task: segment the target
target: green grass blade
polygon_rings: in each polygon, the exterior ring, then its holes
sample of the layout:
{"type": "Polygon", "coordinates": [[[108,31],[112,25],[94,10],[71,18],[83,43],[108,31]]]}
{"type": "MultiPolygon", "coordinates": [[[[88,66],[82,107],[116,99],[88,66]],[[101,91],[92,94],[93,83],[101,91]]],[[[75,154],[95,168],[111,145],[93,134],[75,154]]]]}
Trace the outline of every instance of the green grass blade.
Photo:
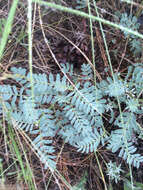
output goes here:
{"type": "Polygon", "coordinates": [[[28,20],[28,46],[29,62],[30,77],[31,89],[31,94],[33,102],[34,104],[34,91],[33,82],[33,78],[32,63],[32,1],[30,0],[28,2],[28,10],[27,14],[28,20]]]}
{"type": "Polygon", "coordinates": [[[3,55],[4,50],[8,39],[8,37],[11,31],[12,27],[12,22],[13,24],[14,17],[16,10],[19,0],[13,0],[13,2],[10,10],[8,16],[4,29],[4,30],[1,41],[0,46],[0,61],[3,55]]]}

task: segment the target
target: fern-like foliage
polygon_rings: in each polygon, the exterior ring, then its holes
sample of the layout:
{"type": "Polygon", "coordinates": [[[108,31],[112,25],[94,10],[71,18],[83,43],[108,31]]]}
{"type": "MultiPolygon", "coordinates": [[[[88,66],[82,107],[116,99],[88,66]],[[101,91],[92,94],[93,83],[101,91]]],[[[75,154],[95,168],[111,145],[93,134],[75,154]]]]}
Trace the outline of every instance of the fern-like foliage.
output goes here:
{"type": "Polygon", "coordinates": [[[99,86],[102,90],[105,96],[106,95],[107,95],[111,97],[120,97],[124,95],[126,90],[126,86],[124,84],[122,80],[120,80],[118,74],[115,74],[114,77],[115,80],[113,81],[114,80],[110,77],[108,77],[106,81],[104,80],[100,82],[100,86],[99,86]]]}
{"type": "Polygon", "coordinates": [[[74,82],[75,86],[70,83],[66,76],[58,74],[54,75],[51,72],[48,77],[44,74],[33,74],[33,79],[34,99],[31,95],[30,75],[24,68],[11,68],[11,72],[13,73],[13,80],[15,80],[15,85],[0,85],[0,114],[4,116],[7,121],[26,133],[32,135],[31,144],[36,151],[46,168],[49,167],[53,169],[56,167],[56,157],[53,142],[55,135],[58,135],[68,143],[78,149],[76,150],[85,153],[96,152],[100,144],[103,145],[108,144],[108,148],[114,152],[119,152],[119,156],[124,158],[128,163],[138,167],[143,160],[143,157],[138,153],[132,137],[141,133],[141,128],[137,120],[137,116],[143,113],[142,99],[143,79],[143,68],[142,64],[135,65],[134,67],[129,67],[127,75],[122,79],[119,73],[114,76],[115,81],[110,77],[94,86],[93,83],[93,75],[91,67],[89,65],[83,64],[81,68],[81,75],[74,75],[74,69],[70,64],[62,65],[62,71],[74,82]],[[104,127],[104,122],[106,113],[110,114],[109,122],[115,126],[110,134],[107,135],[106,127],[104,127]],[[118,97],[124,108],[123,112],[115,120],[115,111],[117,114],[118,106],[116,102],[118,97]]]}
{"type": "Polygon", "coordinates": [[[76,0],[76,5],[77,3],[76,8],[77,9],[82,9],[86,7],[87,7],[87,1],[85,0],[76,0]]]}
{"type": "Polygon", "coordinates": [[[140,129],[136,120],[136,116],[132,113],[125,112],[122,116],[122,119],[120,115],[115,121],[114,124],[118,126],[120,128],[115,130],[111,134],[108,146],[108,148],[112,150],[112,152],[117,152],[115,151],[120,150],[119,153],[119,157],[122,157],[125,161],[126,159],[128,164],[132,164],[136,167],[139,167],[140,163],[143,162],[143,156],[140,156],[142,155],[136,153],[137,148],[134,145],[134,143],[133,138],[135,134],[139,134],[140,133],[140,129]]]}
{"type": "MultiPolygon", "coordinates": [[[[138,31],[139,27],[140,27],[140,23],[138,21],[137,17],[132,15],[133,14],[127,15],[127,13],[122,13],[124,14],[120,14],[120,23],[121,25],[130,29],[134,31],[138,31]]],[[[140,55],[140,54],[142,51],[142,45],[141,40],[134,35],[130,35],[128,32],[124,31],[123,31],[125,38],[130,38],[129,42],[130,48],[134,55],[134,56],[139,55],[140,55]]]]}
{"type": "MultiPolygon", "coordinates": [[[[134,30],[135,31],[139,29],[140,24],[138,22],[137,17],[132,15],[133,14],[127,15],[127,13],[123,13],[121,16],[120,23],[122,26],[127,27],[130,29],[134,30]]],[[[129,36],[129,35],[130,34],[125,31],[123,31],[126,38],[129,36]]],[[[132,35],[130,36],[133,38],[136,36],[132,35]]]]}
{"type": "Polygon", "coordinates": [[[107,165],[107,172],[106,172],[109,177],[109,178],[111,181],[114,180],[116,184],[120,179],[120,173],[123,172],[125,172],[121,169],[121,165],[117,166],[116,163],[112,163],[111,160],[107,165]]]}

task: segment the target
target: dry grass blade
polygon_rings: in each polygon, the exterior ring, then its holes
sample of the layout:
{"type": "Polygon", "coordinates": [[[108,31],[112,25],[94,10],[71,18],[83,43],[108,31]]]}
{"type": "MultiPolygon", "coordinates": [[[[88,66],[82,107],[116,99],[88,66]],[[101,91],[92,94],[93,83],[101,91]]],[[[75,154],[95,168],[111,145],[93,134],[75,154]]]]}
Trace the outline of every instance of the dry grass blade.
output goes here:
{"type": "Polygon", "coordinates": [[[24,186],[23,188],[22,186],[18,184],[14,185],[8,185],[2,184],[4,185],[0,185],[0,190],[24,190],[24,186]]]}

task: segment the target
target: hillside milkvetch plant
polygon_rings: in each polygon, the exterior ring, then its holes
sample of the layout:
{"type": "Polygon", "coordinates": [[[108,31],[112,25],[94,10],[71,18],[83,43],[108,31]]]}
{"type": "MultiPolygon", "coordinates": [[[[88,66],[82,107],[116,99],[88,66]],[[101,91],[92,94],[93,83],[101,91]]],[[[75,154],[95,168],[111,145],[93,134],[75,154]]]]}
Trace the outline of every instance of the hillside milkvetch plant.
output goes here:
{"type": "Polygon", "coordinates": [[[143,65],[139,64],[129,67],[127,75],[123,80],[119,74],[115,74],[115,82],[109,77],[97,84],[96,89],[92,81],[93,73],[89,64],[82,64],[81,71],[80,83],[78,77],[74,73],[73,65],[67,64],[62,66],[63,71],[69,74],[71,80],[75,82],[77,90],[71,85],[65,76],[49,74],[49,78],[44,74],[33,74],[34,100],[34,104],[31,96],[30,79],[30,74],[23,68],[11,68],[13,78],[17,83],[19,85],[0,85],[0,112],[6,119],[8,123],[12,124],[12,121],[15,121],[19,128],[28,134],[34,135],[35,139],[32,139],[32,144],[38,153],[41,160],[45,165],[45,168],[49,167],[54,168],[56,167],[55,158],[56,160],[55,149],[52,143],[54,136],[58,135],[67,143],[73,146],[79,151],[85,153],[96,152],[99,146],[107,144],[107,148],[113,152],[119,152],[119,157],[121,157],[129,163],[138,168],[143,161],[143,157],[137,151],[136,145],[132,138],[135,134],[137,137],[143,132],[137,120],[138,116],[143,113],[142,99],[143,79],[143,65]],[[106,113],[110,114],[110,123],[112,123],[114,127],[110,134],[105,130],[108,130],[104,126],[104,116],[106,113]],[[125,108],[122,114],[122,120],[120,114],[115,118],[114,113],[118,108],[115,104],[117,96],[125,108]]]}

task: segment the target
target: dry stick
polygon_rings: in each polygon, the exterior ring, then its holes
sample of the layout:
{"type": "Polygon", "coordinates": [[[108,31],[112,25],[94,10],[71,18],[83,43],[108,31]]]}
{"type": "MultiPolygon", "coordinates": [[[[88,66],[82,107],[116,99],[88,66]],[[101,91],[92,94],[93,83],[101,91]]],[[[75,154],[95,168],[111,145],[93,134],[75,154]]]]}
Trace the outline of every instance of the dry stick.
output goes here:
{"type": "MultiPolygon", "coordinates": [[[[124,56],[124,58],[122,55],[123,54],[118,54],[117,56],[121,58],[122,58],[123,57],[123,61],[124,60],[125,60],[129,63],[134,66],[135,63],[130,60],[124,56]]],[[[126,68],[122,71],[127,70],[127,68],[126,68]]],[[[120,72],[122,72],[121,70],[120,72]]]]}
{"type": "MultiPolygon", "coordinates": [[[[39,45],[33,45],[33,47],[35,50],[43,66],[46,67],[46,61],[43,54],[42,53],[39,47],[37,46],[39,45]]],[[[37,64],[40,65],[41,68],[41,64],[37,64]]]]}
{"type": "Polygon", "coordinates": [[[123,61],[126,54],[127,46],[129,39],[130,38],[127,38],[124,50],[119,64],[117,69],[116,72],[118,72],[121,65],[123,61]]]}
{"type": "Polygon", "coordinates": [[[96,28],[96,30],[97,42],[98,42],[101,54],[105,67],[109,68],[107,67],[109,67],[108,62],[104,48],[102,44],[103,39],[102,41],[101,36],[98,28],[96,28]]]}

